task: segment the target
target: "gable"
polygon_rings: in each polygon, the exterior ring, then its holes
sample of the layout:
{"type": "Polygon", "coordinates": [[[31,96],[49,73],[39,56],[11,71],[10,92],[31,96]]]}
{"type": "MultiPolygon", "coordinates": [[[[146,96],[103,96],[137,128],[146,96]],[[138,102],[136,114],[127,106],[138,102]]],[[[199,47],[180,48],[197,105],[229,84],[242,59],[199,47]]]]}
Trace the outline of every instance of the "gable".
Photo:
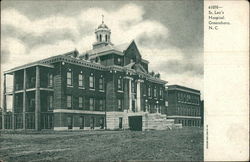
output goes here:
{"type": "Polygon", "coordinates": [[[125,58],[125,63],[128,64],[129,64],[131,59],[133,59],[133,61],[139,63],[141,62],[141,58],[142,58],[140,53],[137,47],[137,46],[133,40],[131,43],[125,51],[124,60],[125,58]]]}
{"type": "Polygon", "coordinates": [[[139,72],[146,73],[147,73],[147,69],[146,71],[142,66],[143,65],[137,64],[133,64],[135,65],[131,68],[139,72]]]}

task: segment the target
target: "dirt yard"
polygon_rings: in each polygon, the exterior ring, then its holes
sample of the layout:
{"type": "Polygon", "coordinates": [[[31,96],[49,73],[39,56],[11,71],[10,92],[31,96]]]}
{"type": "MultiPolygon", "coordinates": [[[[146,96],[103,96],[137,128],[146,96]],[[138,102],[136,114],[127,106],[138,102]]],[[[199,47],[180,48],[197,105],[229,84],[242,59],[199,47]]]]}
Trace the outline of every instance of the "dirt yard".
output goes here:
{"type": "Polygon", "coordinates": [[[203,134],[202,128],[184,128],[179,130],[163,131],[100,131],[56,132],[52,131],[32,132],[1,132],[0,141],[0,160],[7,161],[73,161],[96,160],[158,160],[181,161],[198,161],[203,160],[203,134]]]}

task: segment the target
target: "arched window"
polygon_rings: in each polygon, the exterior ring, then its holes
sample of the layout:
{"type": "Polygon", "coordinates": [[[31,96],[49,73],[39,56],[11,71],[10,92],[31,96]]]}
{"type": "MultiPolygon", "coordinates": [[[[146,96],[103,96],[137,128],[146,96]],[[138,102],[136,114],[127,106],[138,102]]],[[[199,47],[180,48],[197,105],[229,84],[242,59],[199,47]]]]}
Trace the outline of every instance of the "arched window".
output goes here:
{"type": "Polygon", "coordinates": [[[102,41],[102,35],[99,36],[100,42],[102,41]]]}
{"type": "Polygon", "coordinates": [[[108,39],[108,36],[106,34],[105,36],[105,40],[107,43],[108,39]]]}
{"type": "Polygon", "coordinates": [[[96,38],[98,42],[98,35],[96,35],[96,38]]]}

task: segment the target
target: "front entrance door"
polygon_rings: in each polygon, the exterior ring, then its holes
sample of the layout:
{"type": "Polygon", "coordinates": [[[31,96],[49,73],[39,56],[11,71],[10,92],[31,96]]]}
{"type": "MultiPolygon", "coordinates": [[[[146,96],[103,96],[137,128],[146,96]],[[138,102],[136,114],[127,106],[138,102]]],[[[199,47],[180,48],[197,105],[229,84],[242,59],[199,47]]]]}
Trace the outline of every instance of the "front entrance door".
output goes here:
{"type": "Polygon", "coordinates": [[[122,129],[122,119],[124,118],[120,117],[119,120],[119,128],[122,129]]]}
{"type": "Polygon", "coordinates": [[[142,116],[130,116],[129,119],[129,126],[130,130],[142,131],[142,116]]]}

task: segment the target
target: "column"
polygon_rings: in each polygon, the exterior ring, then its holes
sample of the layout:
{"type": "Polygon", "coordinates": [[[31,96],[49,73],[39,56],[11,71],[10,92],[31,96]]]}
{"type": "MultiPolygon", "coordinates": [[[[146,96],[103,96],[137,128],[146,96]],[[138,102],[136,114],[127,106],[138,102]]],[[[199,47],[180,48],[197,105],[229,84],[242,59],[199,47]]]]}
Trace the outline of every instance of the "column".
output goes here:
{"type": "Polygon", "coordinates": [[[25,115],[26,111],[26,98],[27,100],[26,93],[26,69],[24,69],[24,74],[23,78],[24,76],[23,81],[23,129],[26,129],[26,113],[25,115]]]}
{"type": "Polygon", "coordinates": [[[2,117],[2,128],[4,131],[5,127],[5,118],[4,120],[6,109],[6,74],[4,74],[4,79],[3,83],[4,81],[3,85],[4,83],[3,88],[3,102],[2,117]]]}
{"type": "Polygon", "coordinates": [[[132,78],[129,78],[129,89],[128,87],[129,91],[129,109],[132,113],[132,95],[131,86],[132,82],[131,84],[132,80],[132,78]]]}
{"type": "Polygon", "coordinates": [[[141,81],[137,80],[137,87],[136,100],[137,98],[136,103],[136,112],[140,112],[141,110],[141,106],[140,99],[141,101],[140,88],[140,82],[141,81]]]}
{"type": "Polygon", "coordinates": [[[35,87],[36,85],[35,98],[35,128],[36,130],[40,130],[40,75],[39,66],[36,66],[36,83],[35,87]]]}
{"type": "Polygon", "coordinates": [[[136,106],[137,112],[140,112],[141,110],[141,82],[143,82],[143,80],[139,80],[138,78],[137,83],[137,89],[136,98],[137,98],[136,102],[136,106]]]}
{"type": "Polygon", "coordinates": [[[15,72],[13,72],[13,92],[12,97],[13,95],[12,102],[12,129],[15,129],[15,72]]]}

